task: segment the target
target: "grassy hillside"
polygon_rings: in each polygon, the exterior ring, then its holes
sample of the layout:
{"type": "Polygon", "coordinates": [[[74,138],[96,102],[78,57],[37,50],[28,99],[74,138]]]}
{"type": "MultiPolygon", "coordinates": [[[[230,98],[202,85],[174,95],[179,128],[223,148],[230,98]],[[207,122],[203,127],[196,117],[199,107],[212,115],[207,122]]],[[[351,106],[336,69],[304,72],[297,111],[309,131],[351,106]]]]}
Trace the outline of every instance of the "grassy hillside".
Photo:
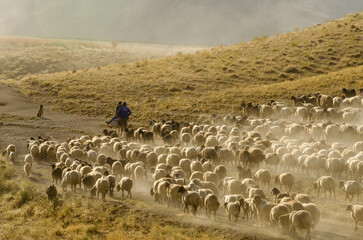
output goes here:
{"type": "Polygon", "coordinates": [[[194,120],[201,113],[224,113],[237,111],[241,101],[267,101],[271,99],[289,99],[292,94],[305,93],[318,91],[329,94],[339,94],[341,87],[362,87],[363,69],[363,51],[362,47],[363,25],[363,11],[340,19],[299,31],[269,38],[258,38],[251,42],[200,51],[195,54],[181,54],[163,59],[141,61],[133,63],[109,66],[98,69],[81,70],[74,73],[66,72],[55,74],[36,75],[24,79],[19,83],[22,91],[39,102],[53,104],[56,109],[71,113],[78,113],[90,115],[112,115],[115,103],[120,100],[126,100],[134,112],[133,121],[146,122],[151,118],[170,118],[188,120],[194,120]]]}
{"type": "Polygon", "coordinates": [[[0,79],[16,78],[20,78],[28,74],[45,73],[53,73],[63,71],[71,71],[96,67],[101,67],[110,64],[131,62],[151,57],[156,58],[163,57],[181,52],[191,52],[202,48],[198,47],[191,47],[167,45],[132,43],[118,43],[116,47],[112,47],[111,42],[96,42],[68,40],[27,38],[11,37],[0,37],[0,79]]]}

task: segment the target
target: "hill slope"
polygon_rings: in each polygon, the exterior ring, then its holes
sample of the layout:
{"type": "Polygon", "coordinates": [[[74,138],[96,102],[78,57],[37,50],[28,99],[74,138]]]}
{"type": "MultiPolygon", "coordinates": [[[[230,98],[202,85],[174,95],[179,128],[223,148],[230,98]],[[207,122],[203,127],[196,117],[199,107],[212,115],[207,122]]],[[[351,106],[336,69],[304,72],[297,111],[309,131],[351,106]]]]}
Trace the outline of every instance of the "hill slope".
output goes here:
{"type": "Polygon", "coordinates": [[[362,43],[363,21],[363,13],[356,13],[340,19],[299,31],[269,38],[262,38],[246,43],[200,51],[195,54],[179,55],[161,59],[109,66],[99,69],[92,69],[70,73],[37,75],[24,79],[20,84],[23,91],[37,101],[44,103],[55,104],[55,108],[70,113],[80,113],[90,115],[112,114],[115,103],[120,100],[127,100],[136,114],[132,117],[137,121],[145,122],[152,118],[170,118],[188,120],[195,120],[200,113],[226,112],[237,111],[240,101],[257,100],[266,101],[272,98],[287,99],[293,94],[320,91],[328,94],[337,93],[342,86],[361,87],[363,56],[362,43]]]}
{"type": "Polygon", "coordinates": [[[200,47],[193,47],[155,44],[133,43],[127,43],[119,42],[115,48],[112,47],[111,42],[99,42],[68,40],[9,37],[0,37],[0,79],[17,78],[21,78],[28,74],[43,73],[53,73],[63,71],[70,71],[95,67],[101,67],[110,64],[131,62],[151,57],[155,58],[164,57],[181,52],[185,52],[190,53],[202,48],[200,47]]]}

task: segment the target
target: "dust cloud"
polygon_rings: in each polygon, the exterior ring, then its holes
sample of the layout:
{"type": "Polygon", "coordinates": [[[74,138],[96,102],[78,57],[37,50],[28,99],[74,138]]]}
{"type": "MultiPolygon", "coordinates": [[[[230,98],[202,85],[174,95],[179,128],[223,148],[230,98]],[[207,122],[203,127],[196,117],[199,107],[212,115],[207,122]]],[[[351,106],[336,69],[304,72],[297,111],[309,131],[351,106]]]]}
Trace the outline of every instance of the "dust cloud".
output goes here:
{"type": "Polygon", "coordinates": [[[100,1],[96,0],[65,0],[59,1],[51,0],[0,0],[0,35],[8,35],[75,39],[127,41],[178,44],[201,45],[211,45],[230,44],[250,40],[257,36],[271,35],[292,31],[296,28],[302,28],[344,16],[349,13],[363,11],[363,1],[359,0],[303,0],[299,1],[277,0],[272,1],[266,0],[182,0],[125,0],[121,1],[117,0],[100,1]]]}

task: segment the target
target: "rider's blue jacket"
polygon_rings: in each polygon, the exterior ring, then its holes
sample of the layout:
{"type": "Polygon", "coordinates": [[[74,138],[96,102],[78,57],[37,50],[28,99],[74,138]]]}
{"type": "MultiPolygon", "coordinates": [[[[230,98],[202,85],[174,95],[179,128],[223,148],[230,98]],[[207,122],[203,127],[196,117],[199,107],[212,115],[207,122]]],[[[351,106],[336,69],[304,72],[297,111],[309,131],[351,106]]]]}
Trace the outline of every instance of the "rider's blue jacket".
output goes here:
{"type": "Polygon", "coordinates": [[[128,119],[129,117],[130,114],[131,116],[131,110],[126,106],[121,106],[118,111],[118,114],[117,114],[119,117],[128,119]]]}

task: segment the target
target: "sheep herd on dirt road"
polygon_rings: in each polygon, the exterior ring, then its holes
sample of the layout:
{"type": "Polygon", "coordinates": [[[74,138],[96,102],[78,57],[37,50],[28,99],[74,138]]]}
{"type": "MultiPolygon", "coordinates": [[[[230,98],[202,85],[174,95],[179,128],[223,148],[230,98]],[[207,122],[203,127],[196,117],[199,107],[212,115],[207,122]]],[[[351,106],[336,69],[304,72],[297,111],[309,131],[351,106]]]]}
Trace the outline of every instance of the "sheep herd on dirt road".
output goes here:
{"type": "MultiPolygon", "coordinates": [[[[168,121],[151,121],[148,128],[129,129],[122,138],[113,131],[104,130],[103,135],[91,136],[85,135],[59,143],[54,140],[40,137],[28,139],[27,145],[29,152],[24,158],[24,172],[26,176],[30,175],[35,161],[51,161],[53,183],[47,191],[52,199],[56,194],[53,187],[59,184],[63,191],[67,191],[69,187],[75,192],[83,186],[93,196],[101,194],[103,200],[108,193],[111,198],[114,194],[114,188],[131,198],[131,191],[133,187],[147,184],[151,186],[150,193],[156,202],[175,207],[183,207],[184,211],[195,215],[202,209],[209,218],[213,214],[215,220],[217,211],[224,208],[230,221],[238,221],[240,216],[246,221],[252,221],[261,226],[270,226],[295,235],[297,229],[307,230],[307,238],[310,238],[310,232],[320,221],[319,199],[323,197],[340,201],[352,202],[355,196],[359,203],[359,196],[363,189],[362,181],[363,171],[363,97],[346,89],[342,91],[347,95],[344,99],[320,94],[294,97],[295,107],[275,100],[268,104],[243,104],[243,116],[203,116],[195,123],[168,121]],[[316,191],[316,197],[298,191],[295,185],[300,181],[309,181],[308,186],[316,191]],[[340,199],[336,197],[336,191],[344,192],[345,198],[340,199]],[[316,180],[305,180],[308,175],[316,180]]],[[[345,209],[351,213],[357,231],[357,223],[363,220],[363,205],[349,205],[345,209]]],[[[16,149],[14,145],[9,145],[2,154],[14,161],[16,149]]]]}

